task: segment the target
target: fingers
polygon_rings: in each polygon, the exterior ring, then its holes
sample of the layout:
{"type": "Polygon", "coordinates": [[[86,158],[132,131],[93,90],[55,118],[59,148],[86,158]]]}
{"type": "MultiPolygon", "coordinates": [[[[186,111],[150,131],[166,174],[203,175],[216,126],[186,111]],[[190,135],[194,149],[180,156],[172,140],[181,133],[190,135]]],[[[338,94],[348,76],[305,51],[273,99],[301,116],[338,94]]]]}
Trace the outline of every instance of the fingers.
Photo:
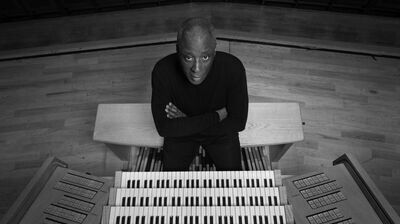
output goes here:
{"type": "Polygon", "coordinates": [[[187,116],[185,114],[180,111],[177,107],[170,102],[170,103],[166,105],[165,112],[167,113],[167,117],[171,119],[176,118],[183,117],[187,116]]]}

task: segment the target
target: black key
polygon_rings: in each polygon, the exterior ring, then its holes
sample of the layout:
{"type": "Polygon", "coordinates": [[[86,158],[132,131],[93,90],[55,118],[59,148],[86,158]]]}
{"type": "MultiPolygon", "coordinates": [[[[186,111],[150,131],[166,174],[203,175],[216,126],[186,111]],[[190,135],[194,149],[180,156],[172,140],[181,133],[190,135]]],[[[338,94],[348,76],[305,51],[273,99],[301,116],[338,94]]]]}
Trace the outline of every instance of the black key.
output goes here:
{"type": "Polygon", "coordinates": [[[226,206],[226,198],[224,197],[222,197],[222,205],[225,206],[226,206]]]}
{"type": "Polygon", "coordinates": [[[274,224],[279,224],[277,222],[277,218],[274,214],[273,219],[274,224]]]}
{"type": "Polygon", "coordinates": [[[205,197],[203,197],[203,199],[204,203],[203,201],[204,206],[207,206],[207,198],[205,197]]]}
{"type": "Polygon", "coordinates": [[[253,197],[255,198],[255,206],[259,206],[258,201],[258,197],[257,196],[253,197]]]}
{"type": "Polygon", "coordinates": [[[246,206],[245,201],[245,197],[243,195],[242,197],[242,206],[246,206]]]}
{"type": "Polygon", "coordinates": [[[213,205],[212,197],[209,197],[210,205],[210,206],[214,206],[213,205]]]}
{"type": "Polygon", "coordinates": [[[200,188],[199,180],[197,178],[196,183],[196,188],[200,188]]]}
{"type": "Polygon", "coordinates": [[[127,188],[130,188],[130,185],[131,181],[129,179],[127,182],[127,188]]]}
{"type": "Polygon", "coordinates": [[[231,197],[228,197],[228,206],[232,206],[231,201],[231,197]]]}
{"type": "Polygon", "coordinates": [[[160,180],[157,180],[156,183],[156,188],[160,188],[160,180]]]}
{"type": "Polygon", "coordinates": [[[132,205],[135,206],[136,206],[136,197],[133,197],[132,201],[132,205]]]}
{"type": "Polygon", "coordinates": [[[230,216],[230,224],[235,224],[233,223],[234,221],[233,216],[230,216]]]}
{"type": "Polygon", "coordinates": [[[269,204],[269,206],[272,206],[272,200],[271,196],[268,196],[269,204]]]}
{"type": "Polygon", "coordinates": [[[155,223],[155,224],[159,224],[159,216],[156,216],[155,223]]]}
{"type": "Polygon", "coordinates": [[[199,216],[196,216],[195,219],[195,224],[199,224],[199,216]]]}
{"type": "Polygon", "coordinates": [[[146,206],[149,206],[149,197],[146,197],[146,206]]]}
{"type": "Polygon", "coordinates": [[[161,224],[165,224],[165,216],[162,216],[161,219],[161,224]]]}
{"type": "Polygon", "coordinates": [[[182,198],[178,197],[178,199],[177,206],[181,206],[181,200],[180,199],[182,198]]]}
{"type": "Polygon", "coordinates": [[[129,197],[127,199],[127,206],[131,206],[131,199],[133,198],[129,197]]]}
{"type": "Polygon", "coordinates": [[[189,183],[190,185],[190,180],[188,178],[186,181],[186,188],[190,188],[189,183]]]}
{"type": "Polygon", "coordinates": [[[166,188],[169,188],[169,180],[167,180],[166,183],[166,188]]]}
{"type": "Polygon", "coordinates": [[[245,187],[250,187],[250,180],[248,179],[246,179],[246,182],[247,186],[245,187]]]}
{"type": "Polygon", "coordinates": [[[239,216],[239,224],[242,224],[242,216],[239,216]]]}
{"type": "Polygon", "coordinates": [[[264,216],[265,224],[269,224],[268,217],[269,216],[264,216]]]}
{"type": "Polygon", "coordinates": [[[273,184],[272,179],[269,179],[270,185],[270,187],[273,187],[273,184]]]}
{"type": "Polygon", "coordinates": [[[164,206],[167,206],[167,197],[164,197],[164,206]]]}
{"type": "Polygon", "coordinates": [[[222,221],[222,216],[219,216],[218,218],[218,222],[219,224],[223,224],[222,221]]]}
{"type": "Polygon", "coordinates": [[[144,188],[147,188],[147,180],[144,180],[144,188]]]}
{"type": "Polygon", "coordinates": [[[140,217],[138,216],[136,216],[135,220],[135,224],[139,224],[140,220],[140,217]]]}
{"type": "Polygon", "coordinates": [[[226,179],[226,187],[229,188],[229,181],[230,180],[226,179]]]}
{"type": "Polygon", "coordinates": [[[216,182],[216,187],[219,188],[219,179],[217,179],[216,182]]]}
{"type": "Polygon", "coordinates": [[[242,188],[242,181],[243,180],[239,179],[239,188],[242,188]]]}
{"type": "Polygon", "coordinates": [[[149,188],[152,188],[152,180],[150,180],[149,183],[149,188]]]}
{"type": "Polygon", "coordinates": [[[138,186],[135,188],[140,188],[140,180],[137,180],[136,186],[138,186]]]}
{"type": "Polygon", "coordinates": [[[250,206],[253,206],[253,197],[250,196],[250,206]]]}
{"type": "Polygon", "coordinates": [[[150,224],[154,224],[153,223],[154,216],[150,216],[150,224]]]}
{"type": "Polygon", "coordinates": [[[234,188],[237,188],[237,181],[238,180],[234,179],[234,188]]]}
{"type": "Polygon", "coordinates": [[[144,198],[142,196],[140,199],[140,206],[144,206],[144,198]]]}
{"type": "Polygon", "coordinates": [[[175,206],[175,197],[172,197],[172,206],[175,206]]]}
{"type": "Polygon", "coordinates": [[[228,224],[228,217],[226,216],[224,216],[224,224],[228,224]]]}
{"type": "Polygon", "coordinates": [[[240,205],[240,201],[238,196],[236,196],[236,206],[239,206],[240,205]]]}
{"type": "Polygon", "coordinates": [[[204,220],[203,223],[206,224],[207,224],[207,216],[204,216],[203,219],[204,220]]]}
{"type": "Polygon", "coordinates": [[[284,223],[283,216],[281,215],[279,216],[280,222],[282,224],[284,223]]]}
{"type": "Polygon", "coordinates": [[[267,179],[264,179],[264,187],[268,187],[268,184],[267,179]]]}
{"type": "Polygon", "coordinates": [[[122,200],[122,206],[125,206],[126,197],[123,197],[122,200]]]}
{"type": "Polygon", "coordinates": [[[259,219],[259,224],[263,224],[262,217],[260,214],[259,219]]]}
{"type": "Polygon", "coordinates": [[[127,224],[131,224],[131,216],[128,216],[127,219],[127,224]]]}
{"type": "Polygon", "coordinates": [[[253,219],[253,223],[256,224],[257,224],[257,218],[254,214],[253,219]]]}
{"type": "Polygon", "coordinates": [[[252,187],[255,187],[255,180],[253,179],[251,179],[252,187]]]}
{"type": "Polygon", "coordinates": [[[186,196],[185,199],[185,206],[189,206],[189,197],[186,196]]]}
{"type": "Polygon", "coordinates": [[[155,196],[153,199],[153,206],[157,206],[157,198],[155,196]]]}
{"type": "Polygon", "coordinates": [[[158,200],[158,205],[161,206],[162,206],[162,197],[159,197],[158,200]]]}
{"type": "Polygon", "coordinates": [[[221,204],[220,197],[217,197],[217,206],[221,206],[221,204]]]}
{"type": "Polygon", "coordinates": [[[188,224],[187,220],[187,216],[184,216],[184,224],[188,224]]]}
{"type": "Polygon", "coordinates": [[[170,220],[169,224],[173,224],[173,216],[170,216],[170,220]]]}
{"type": "Polygon", "coordinates": [[[190,205],[193,206],[194,206],[194,197],[189,198],[192,199],[189,201],[191,201],[190,205]]]}
{"type": "Polygon", "coordinates": [[[221,179],[221,187],[224,188],[224,179],[221,179]]]}
{"type": "Polygon", "coordinates": [[[210,216],[210,224],[213,224],[213,216],[210,216]]]}
{"type": "Polygon", "coordinates": [[[265,206],[264,205],[263,197],[260,197],[260,202],[261,206],[265,206]]]}
{"type": "Polygon", "coordinates": [[[179,216],[176,216],[175,219],[175,224],[179,224],[179,216]]]}
{"type": "Polygon", "coordinates": [[[199,197],[196,197],[196,206],[200,206],[199,203],[199,197]]]}
{"type": "Polygon", "coordinates": [[[175,178],[174,183],[174,188],[177,188],[177,180],[175,178]]]}
{"type": "Polygon", "coordinates": [[[142,216],[141,219],[141,224],[145,224],[145,216],[142,216]]]}
{"type": "Polygon", "coordinates": [[[194,224],[193,221],[193,216],[190,216],[190,224],[194,224]]]}
{"type": "Polygon", "coordinates": [[[212,181],[213,180],[209,179],[209,188],[212,188],[212,181]]]}
{"type": "Polygon", "coordinates": [[[256,181],[257,185],[257,189],[258,188],[260,187],[260,183],[258,178],[256,181]]]}
{"type": "Polygon", "coordinates": [[[245,218],[245,224],[249,224],[248,217],[248,216],[243,217],[245,218]]]}
{"type": "Polygon", "coordinates": [[[120,224],[120,218],[121,220],[120,216],[117,216],[116,219],[116,224],[120,224]]]}
{"type": "Polygon", "coordinates": [[[179,188],[182,188],[182,180],[179,180],[179,188]]]}
{"type": "Polygon", "coordinates": [[[205,188],[207,187],[207,182],[204,178],[203,183],[204,186],[202,187],[205,188]]]}
{"type": "Polygon", "coordinates": [[[278,205],[277,197],[275,195],[274,198],[275,205],[278,205]]]}

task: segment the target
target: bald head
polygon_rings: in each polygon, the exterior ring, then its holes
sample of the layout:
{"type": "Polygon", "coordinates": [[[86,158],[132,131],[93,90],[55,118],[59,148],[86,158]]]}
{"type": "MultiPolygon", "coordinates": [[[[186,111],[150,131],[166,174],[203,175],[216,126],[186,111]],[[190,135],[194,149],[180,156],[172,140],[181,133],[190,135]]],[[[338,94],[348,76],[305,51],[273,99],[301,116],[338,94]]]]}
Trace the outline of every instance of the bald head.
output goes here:
{"type": "Polygon", "coordinates": [[[184,21],[181,25],[177,35],[177,42],[178,52],[182,45],[183,44],[187,44],[189,41],[189,43],[202,41],[207,42],[210,46],[215,48],[216,44],[216,40],[214,34],[214,29],[211,23],[206,18],[196,17],[194,18],[190,18],[184,21]]]}

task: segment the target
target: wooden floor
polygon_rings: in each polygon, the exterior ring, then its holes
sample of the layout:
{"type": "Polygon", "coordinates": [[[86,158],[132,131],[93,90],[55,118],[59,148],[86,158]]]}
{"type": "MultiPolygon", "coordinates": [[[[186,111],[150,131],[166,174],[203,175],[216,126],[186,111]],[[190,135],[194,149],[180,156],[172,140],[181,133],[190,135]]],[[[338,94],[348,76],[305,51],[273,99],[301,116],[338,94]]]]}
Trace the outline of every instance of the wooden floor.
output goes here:
{"type": "MultiPolygon", "coordinates": [[[[284,175],[296,175],[329,167],[333,159],[346,152],[353,153],[358,159],[398,213],[400,212],[400,59],[395,59],[329,52],[238,42],[219,41],[218,49],[229,52],[239,57],[243,62],[247,71],[248,87],[251,102],[300,102],[304,123],[305,141],[295,144],[281,160],[278,165],[284,175]]],[[[68,163],[74,169],[102,176],[111,175],[122,167],[122,162],[106,148],[104,144],[93,142],[92,137],[97,106],[100,103],[125,103],[150,102],[151,95],[150,74],[155,61],[175,50],[174,44],[159,45],[71,54],[0,62],[0,217],[4,214],[45,158],[50,155],[56,156],[68,163]]]]}

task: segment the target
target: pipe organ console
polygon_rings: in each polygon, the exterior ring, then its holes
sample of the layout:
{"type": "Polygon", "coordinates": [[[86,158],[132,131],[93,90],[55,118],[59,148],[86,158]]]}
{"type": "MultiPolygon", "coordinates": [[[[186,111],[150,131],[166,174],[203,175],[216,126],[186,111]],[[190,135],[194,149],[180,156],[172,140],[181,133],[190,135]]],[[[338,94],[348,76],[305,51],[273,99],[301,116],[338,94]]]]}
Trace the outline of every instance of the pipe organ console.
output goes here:
{"type": "Polygon", "coordinates": [[[334,166],[321,171],[283,179],[279,170],[235,171],[139,172],[125,172],[117,171],[113,180],[95,177],[68,169],[65,163],[53,158],[47,160],[0,222],[4,224],[25,223],[64,224],[90,223],[115,224],[284,224],[288,223],[305,224],[396,224],[400,224],[400,218],[380,192],[357,161],[350,155],[344,155],[333,162],[334,166]]]}

